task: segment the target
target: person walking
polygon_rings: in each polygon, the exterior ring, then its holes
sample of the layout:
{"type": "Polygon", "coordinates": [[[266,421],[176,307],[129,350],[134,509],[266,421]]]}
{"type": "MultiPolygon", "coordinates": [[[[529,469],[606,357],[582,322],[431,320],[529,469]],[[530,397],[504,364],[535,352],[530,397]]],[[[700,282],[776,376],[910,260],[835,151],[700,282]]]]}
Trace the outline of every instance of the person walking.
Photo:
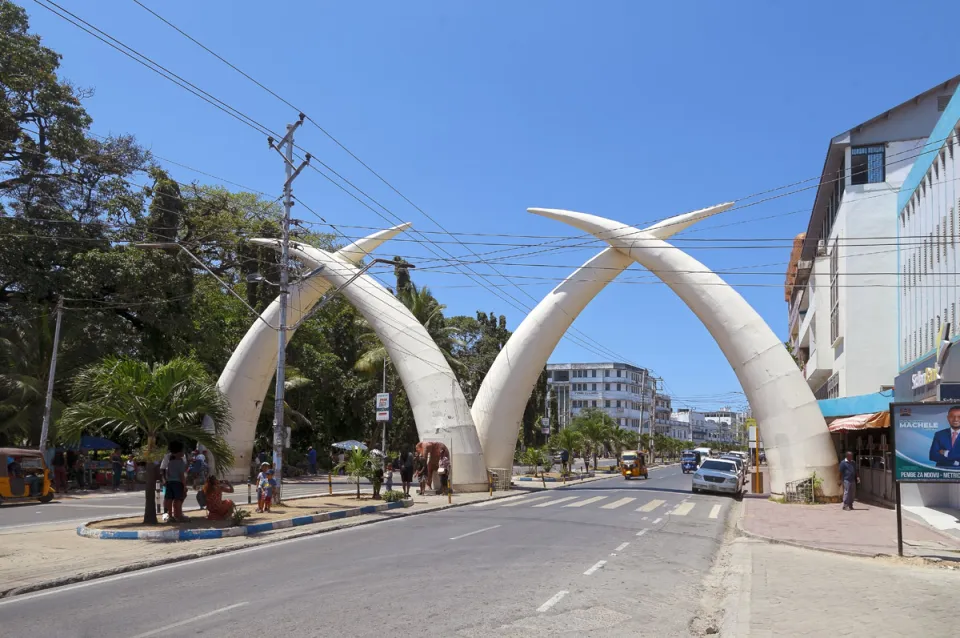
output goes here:
{"type": "Polygon", "coordinates": [[[164,497],[164,508],[169,514],[170,519],[179,522],[187,521],[183,515],[182,506],[186,496],[186,483],[187,463],[183,457],[182,448],[175,452],[171,451],[171,455],[166,467],[166,479],[164,497]]]}
{"type": "Polygon", "coordinates": [[[66,459],[63,451],[58,451],[54,454],[53,462],[55,485],[55,491],[59,494],[65,494],[67,491],[67,478],[66,459]]]}
{"type": "Polygon", "coordinates": [[[853,503],[855,499],[857,485],[860,483],[860,479],[857,466],[854,461],[853,453],[847,450],[845,459],[841,462],[839,467],[843,490],[843,510],[853,510],[853,503]]]}
{"type": "Polygon", "coordinates": [[[412,452],[408,452],[401,467],[400,472],[403,492],[405,496],[410,497],[410,490],[413,479],[414,469],[414,456],[412,452]]]}
{"type": "Polygon", "coordinates": [[[317,475],[317,452],[312,446],[308,447],[307,456],[310,474],[317,475]]]}
{"type": "Polygon", "coordinates": [[[443,494],[447,493],[449,483],[451,463],[450,462],[449,453],[444,449],[440,454],[438,471],[440,475],[441,486],[439,494],[443,494]]]}
{"type": "Polygon", "coordinates": [[[113,489],[115,491],[119,490],[122,478],[123,460],[119,449],[114,449],[110,457],[113,489]]]}

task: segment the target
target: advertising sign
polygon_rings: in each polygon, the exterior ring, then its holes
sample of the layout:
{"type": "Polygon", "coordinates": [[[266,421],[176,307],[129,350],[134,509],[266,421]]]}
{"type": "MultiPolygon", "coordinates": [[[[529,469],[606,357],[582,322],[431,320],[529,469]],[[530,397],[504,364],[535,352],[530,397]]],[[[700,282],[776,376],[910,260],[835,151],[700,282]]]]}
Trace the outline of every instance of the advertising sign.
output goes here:
{"type": "Polygon", "coordinates": [[[388,410],[390,407],[390,393],[378,393],[376,396],[376,410],[380,411],[383,410],[388,410]]]}
{"type": "Polygon", "coordinates": [[[390,410],[377,410],[376,415],[376,422],[390,422],[390,410]]]}
{"type": "Polygon", "coordinates": [[[960,482],[960,403],[941,402],[937,403],[896,403],[891,406],[891,424],[894,437],[894,480],[901,482],[960,482]]]}

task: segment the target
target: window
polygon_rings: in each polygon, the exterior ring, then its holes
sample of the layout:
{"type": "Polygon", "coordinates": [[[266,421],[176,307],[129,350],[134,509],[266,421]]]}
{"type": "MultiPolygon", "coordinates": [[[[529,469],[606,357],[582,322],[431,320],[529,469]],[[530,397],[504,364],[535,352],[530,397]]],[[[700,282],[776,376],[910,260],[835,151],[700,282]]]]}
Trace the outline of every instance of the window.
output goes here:
{"type": "Polygon", "coordinates": [[[591,376],[592,378],[596,378],[597,374],[597,370],[591,370],[591,376]]]}
{"type": "Polygon", "coordinates": [[[605,383],[604,385],[604,389],[605,391],[609,391],[610,389],[610,385],[609,383],[605,383]]]}
{"type": "Polygon", "coordinates": [[[592,400],[591,403],[591,407],[597,407],[597,400],[592,400]]]}
{"type": "Polygon", "coordinates": [[[596,383],[592,383],[591,386],[591,390],[593,391],[597,391],[597,385],[596,383]]]}
{"type": "Polygon", "coordinates": [[[885,181],[885,145],[876,145],[874,146],[854,147],[851,151],[851,184],[858,185],[873,183],[881,183],[885,181]]]}
{"type": "Polygon", "coordinates": [[[616,400],[616,408],[621,408],[621,400],[616,400]]]}
{"type": "Polygon", "coordinates": [[[616,391],[621,391],[621,385],[622,384],[618,383],[616,385],[616,391]]]}
{"type": "Polygon", "coordinates": [[[617,378],[620,378],[621,376],[621,372],[623,372],[619,369],[617,369],[616,374],[617,378]]]}
{"type": "Polygon", "coordinates": [[[611,403],[610,400],[605,400],[604,402],[604,406],[605,408],[609,408],[611,403]]]}

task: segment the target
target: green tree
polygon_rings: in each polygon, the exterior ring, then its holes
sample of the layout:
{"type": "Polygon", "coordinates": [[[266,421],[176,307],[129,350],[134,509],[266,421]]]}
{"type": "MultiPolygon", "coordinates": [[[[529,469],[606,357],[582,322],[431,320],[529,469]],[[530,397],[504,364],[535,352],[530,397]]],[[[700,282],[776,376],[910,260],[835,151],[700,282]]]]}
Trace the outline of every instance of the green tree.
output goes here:
{"type": "Polygon", "coordinates": [[[598,465],[598,456],[610,439],[610,433],[614,426],[614,419],[598,408],[587,408],[575,417],[568,427],[574,429],[580,436],[587,453],[592,455],[594,471],[598,465]]]}
{"type": "Polygon", "coordinates": [[[77,442],[84,432],[117,436],[138,440],[144,448],[147,459],[147,483],[144,518],[144,524],[156,524],[154,481],[156,468],[154,460],[158,445],[174,440],[200,443],[212,453],[217,473],[221,473],[230,467],[234,461],[232,451],[223,438],[228,430],[229,407],[227,401],[203,367],[195,360],[180,358],[152,365],[134,359],[110,357],[81,371],[73,379],[70,396],[75,402],[64,411],[59,423],[60,439],[66,442],[77,442]],[[203,417],[209,417],[214,425],[212,430],[203,429],[203,417]]]}
{"type": "Polygon", "coordinates": [[[615,425],[609,429],[608,436],[608,441],[610,446],[616,454],[618,464],[622,453],[626,450],[637,450],[638,434],[632,431],[615,425]]]}
{"type": "Polygon", "coordinates": [[[581,447],[582,443],[582,437],[579,431],[571,427],[566,427],[559,430],[550,437],[549,442],[550,447],[557,450],[567,450],[569,453],[569,461],[563,467],[563,471],[568,471],[570,462],[572,462],[575,451],[581,447]]]}
{"type": "Polygon", "coordinates": [[[343,462],[337,465],[335,469],[343,469],[347,475],[353,478],[356,484],[357,495],[357,499],[361,499],[360,484],[361,479],[367,478],[371,478],[373,471],[372,459],[370,453],[357,447],[355,447],[347,453],[343,462]]]}

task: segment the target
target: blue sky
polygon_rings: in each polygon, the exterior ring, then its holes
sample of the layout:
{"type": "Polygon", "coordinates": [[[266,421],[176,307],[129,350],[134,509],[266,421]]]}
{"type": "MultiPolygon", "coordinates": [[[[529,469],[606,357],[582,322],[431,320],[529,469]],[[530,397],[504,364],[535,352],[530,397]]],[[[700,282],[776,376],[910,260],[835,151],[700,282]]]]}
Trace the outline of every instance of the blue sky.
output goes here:
{"type": "MultiPolygon", "coordinates": [[[[457,257],[506,248],[489,243],[533,244],[578,232],[524,212],[530,206],[574,209],[639,224],[818,175],[829,138],[955,75],[956,8],[949,2],[672,2],[363,2],[142,0],[149,6],[309,114],[439,223],[453,233],[528,234],[544,239],[459,236],[468,245],[439,244],[457,257]]],[[[25,0],[33,31],[63,55],[62,75],[97,92],[87,103],[97,134],[131,133],[155,153],[267,193],[280,194],[283,165],[262,136],[36,5],[25,0]]],[[[574,326],[625,360],[653,368],[683,404],[706,408],[726,403],[727,393],[740,391],[738,381],[710,335],[676,296],[635,265],[597,297],[574,326]]],[[[717,216],[683,235],[719,241],[678,243],[715,270],[743,269],[743,274],[726,276],[781,336],[787,332],[783,280],[791,237],[805,230],[813,195],[808,191],[717,216]],[[771,239],[732,250],[729,239],[771,239]]],[[[276,131],[297,114],[178,34],[130,0],[64,3],[69,9],[276,131]]],[[[533,255],[542,248],[514,247],[520,255],[497,267],[507,281],[482,264],[474,267],[528,307],[601,248],[597,244],[533,255]]],[[[311,126],[303,126],[297,142],[420,231],[441,230],[311,126]]],[[[515,327],[524,314],[449,266],[414,273],[455,315],[494,310],[515,327]]],[[[307,170],[296,182],[296,195],[349,236],[387,223],[315,173],[307,170]]],[[[387,257],[399,254],[422,266],[436,265],[430,248],[415,242],[393,242],[380,251],[387,257]]],[[[565,339],[555,350],[552,361],[610,360],[565,339]]],[[[177,180],[213,181],[180,167],[168,166],[177,180]]],[[[320,221],[302,207],[293,215],[308,222],[320,221]]]]}

